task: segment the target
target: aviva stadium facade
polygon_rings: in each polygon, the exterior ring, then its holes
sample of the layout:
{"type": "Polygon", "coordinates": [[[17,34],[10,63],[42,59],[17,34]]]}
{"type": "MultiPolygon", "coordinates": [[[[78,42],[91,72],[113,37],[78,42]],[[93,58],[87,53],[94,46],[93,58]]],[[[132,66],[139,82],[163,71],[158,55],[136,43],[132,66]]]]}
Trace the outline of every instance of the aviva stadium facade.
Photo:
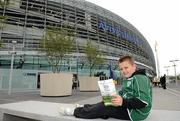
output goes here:
{"type": "Polygon", "coordinates": [[[122,18],[115,14],[103,8],[89,2],[82,0],[9,0],[8,6],[0,7],[0,15],[5,16],[6,20],[1,21],[0,36],[2,42],[3,48],[0,49],[0,78],[0,89],[4,89],[8,87],[9,73],[11,63],[12,55],[12,49],[14,45],[16,54],[15,55],[13,63],[13,67],[14,69],[13,74],[14,88],[27,88],[31,89],[36,88],[38,78],[38,74],[48,71],[51,71],[51,66],[47,62],[44,56],[38,52],[39,48],[39,41],[45,33],[47,26],[57,26],[62,28],[66,26],[71,31],[76,33],[75,41],[76,39],[76,49],[72,53],[68,55],[64,58],[62,67],[62,71],[69,72],[80,75],[87,75],[88,71],[88,64],[86,60],[84,52],[84,48],[88,40],[89,40],[94,44],[98,46],[99,50],[101,50],[104,56],[103,57],[106,61],[104,64],[96,66],[93,73],[102,72],[106,73],[106,76],[109,76],[109,64],[113,70],[118,70],[117,65],[117,61],[121,56],[126,55],[131,55],[135,58],[138,68],[146,68],[151,75],[155,74],[155,61],[152,49],[147,41],[139,31],[128,22],[122,18]],[[24,82],[19,82],[20,79],[24,82]],[[12,43],[16,41],[15,45],[12,43]],[[21,83],[23,85],[18,85],[21,83]]]}

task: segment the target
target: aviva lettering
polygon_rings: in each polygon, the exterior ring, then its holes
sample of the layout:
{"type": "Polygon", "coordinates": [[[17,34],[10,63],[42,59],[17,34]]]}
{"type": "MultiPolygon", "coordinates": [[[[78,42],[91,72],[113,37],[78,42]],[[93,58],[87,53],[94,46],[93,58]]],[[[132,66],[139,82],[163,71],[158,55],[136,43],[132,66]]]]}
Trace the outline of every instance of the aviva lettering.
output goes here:
{"type": "Polygon", "coordinates": [[[127,40],[136,44],[137,45],[141,45],[139,44],[143,41],[139,41],[141,40],[137,37],[121,30],[122,29],[118,27],[114,27],[110,25],[109,25],[105,22],[102,21],[98,23],[98,28],[101,29],[105,31],[107,31],[123,39],[127,40]]]}

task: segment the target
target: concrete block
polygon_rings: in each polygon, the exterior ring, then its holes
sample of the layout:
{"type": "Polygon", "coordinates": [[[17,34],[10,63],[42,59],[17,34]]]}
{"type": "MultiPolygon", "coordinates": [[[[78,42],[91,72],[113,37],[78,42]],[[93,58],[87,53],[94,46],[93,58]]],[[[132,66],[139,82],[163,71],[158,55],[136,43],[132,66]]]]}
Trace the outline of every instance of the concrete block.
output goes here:
{"type": "Polygon", "coordinates": [[[47,73],[45,74],[41,74],[40,77],[40,95],[43,96],[64,96],[71,95],[72,93],[72,82],[73,74],[71,73],[47,73]]]}
{"type": "Polygon", "coordinates": [[[80,75],[79,80],[80,91],[99,91],[98,80],[99,82],[99,77],[91,77],[85,76],[81,76],[80,75]]]}
{"type": "MultiPolygon", "coordinates": [[[[1,120],[6,121],[105,121],[102,119],[84,119],[76,118],[73,116],[63,116],[59,114],[58,109],[58,108],[62,106],[65,107],[70,107],[74,105],[72,104],[54,103],[50,102],[32,101],[22,101],[24,102],[20,102],[5,104],[1,104],[0,107],[0,111],[2,118],[1,120]]],[[[149,116],[145,121],[179,121],[180,117],[180,111],[176,111],[160,110],[152,110],[151,114],[149,116]]],[[[111,118],[107,120],[110,121],[122,121],[120,120],[111,118]]]]}

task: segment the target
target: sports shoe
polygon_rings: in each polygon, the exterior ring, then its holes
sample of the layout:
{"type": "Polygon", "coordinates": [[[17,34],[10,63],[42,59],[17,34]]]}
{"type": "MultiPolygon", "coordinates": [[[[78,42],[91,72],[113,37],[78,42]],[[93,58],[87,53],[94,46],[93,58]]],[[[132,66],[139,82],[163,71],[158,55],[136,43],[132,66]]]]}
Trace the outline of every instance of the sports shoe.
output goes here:
{"type": "Polygon", "coordinates": [[[74,105],[70,107],[63,107],[61,106],[63,105],[59,106],[59,110],[58,110],[61,115],[68,116],[73,116],[74,114],[74,112],[75,108],[79,107],[83,107],[83,105],[77,104],[74,105]]]}
{"type": "Polygon", "coordinates": [[[76,104],[75,103],[75,108],[82,107],[84,107],[84,105],[76,104]]]}
{"type": "Polygon", "coordinates": [[[61,115],[68,116],[73,116],[74,112],[74,109],[76,108],[70,107],[67,108],[63,107],[59,107],[59,112],[61,115]]]}

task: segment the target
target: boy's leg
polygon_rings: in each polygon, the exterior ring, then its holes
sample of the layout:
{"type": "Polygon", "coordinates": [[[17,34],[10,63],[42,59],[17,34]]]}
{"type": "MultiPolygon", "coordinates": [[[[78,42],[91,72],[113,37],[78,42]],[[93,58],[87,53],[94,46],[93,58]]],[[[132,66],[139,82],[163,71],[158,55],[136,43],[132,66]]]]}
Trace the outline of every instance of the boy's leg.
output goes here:
{"type": "Polygon", "coordinates": [[[101,103],[93,104],[85,104],[84,107],[79,107],[74,110],[74,116],[78,118],[92,119],[97,118],[106,118],[106,116],[103,111],[104,109],[104,104],[100,102],[101,103]]]}
{"type": "Polygon", "coordinates": [[[74,116],[78,117],[79,118],[92,119],[97,118],[101,118],[106,119],[110,117],[116,118],[119,119],[129,120],[129,118],[128,114],[127,109],[121,107],[107,106],[106,106],[101,102],[96,104],[90,105],[84,105],[84,107],[80,107],[75,109],[74,112],[74,116]]]}
{"type": "Polygon", "coordinates": [[[115,118],[118,119],[126,120],[130,120],[128,113],[127,108],[119,106],[118,107],[112,106],[107,106],[106,110],[109,117],[115,118]]]}

